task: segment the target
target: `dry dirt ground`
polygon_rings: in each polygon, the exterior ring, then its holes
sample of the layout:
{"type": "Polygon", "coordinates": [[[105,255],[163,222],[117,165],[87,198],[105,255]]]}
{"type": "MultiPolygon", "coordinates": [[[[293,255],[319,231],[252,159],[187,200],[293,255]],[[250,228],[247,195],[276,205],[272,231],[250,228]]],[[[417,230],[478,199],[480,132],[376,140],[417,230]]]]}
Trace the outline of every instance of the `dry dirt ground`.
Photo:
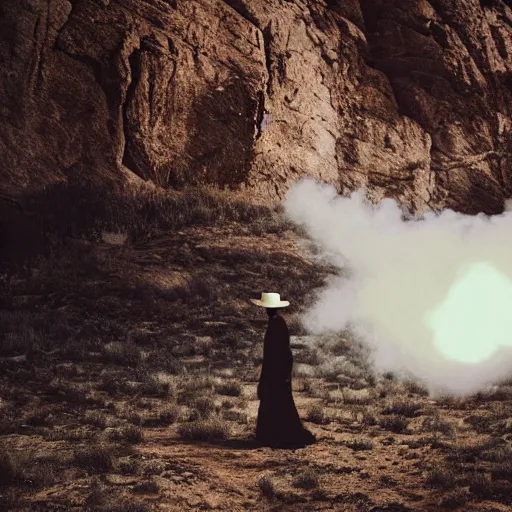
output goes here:
{"type": "Polygon", "coordinates": [[[308,296],[334,269],[318,264],[295,231],[275,225],[225,223],[216,227],[194,227],[130,244],[109,235],[101,242],[74,241],[62,253],[39,261],[31,273],[4,275],[0,331],[0,510],[27,511],[142,511],[245,510],[430,511],[457,509],[470,512],[512,510],[512,387],[507,384],[461,401],[448,397],[434,401],[419,383],[390,374],[374,375],[364,347],[346,333],[315,338],[311,347],[294,337],[294,393],[301,418],[317,436],[318,444],[294,451],[258,447],[253,438],[258,404],[255,394],[261,361],[265,314],[248,302],[263,290],[277,290],[294,304],[286,314],[292,335],[304,335],[296,318],[308,296]]]}

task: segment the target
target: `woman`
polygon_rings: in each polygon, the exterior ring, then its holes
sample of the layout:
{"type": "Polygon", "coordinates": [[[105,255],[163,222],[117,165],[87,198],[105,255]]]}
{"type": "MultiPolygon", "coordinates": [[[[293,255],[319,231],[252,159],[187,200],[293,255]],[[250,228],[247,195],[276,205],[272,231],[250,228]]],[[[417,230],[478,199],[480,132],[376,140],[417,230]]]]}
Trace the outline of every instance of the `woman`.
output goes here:
{"type": "Polygon", "coordinates": [[[292,395],[291,377],[293,362],[288,329],[285,320],[280,314],[280,309],[289,305],[289,301],[281,301],[278,293],[262,293],[261,300],[251,299],[254,304],[266,308],[269,318],[269,322],[264,341],[264,353],[262,369],[258,386],[258,398],[260,402],[256,431],[256,438],[264,445],[279,448],[294,448],[303,447],[316,442],[315,436],[302,426],[292,395]]]}

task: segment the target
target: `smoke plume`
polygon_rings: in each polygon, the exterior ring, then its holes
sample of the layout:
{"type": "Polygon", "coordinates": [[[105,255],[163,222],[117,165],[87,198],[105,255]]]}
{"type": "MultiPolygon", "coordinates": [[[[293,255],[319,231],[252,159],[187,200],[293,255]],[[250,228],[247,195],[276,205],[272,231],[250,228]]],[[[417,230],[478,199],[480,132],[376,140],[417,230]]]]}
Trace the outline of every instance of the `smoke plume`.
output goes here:
{"type": "Polygon", "coordinates": [[[374,361],[377,369],[411,373],[423,381],[434,395],[447,392],[461,396],[471,393],[512,375],[512,212],[490,217],[483,215],[469,216],[446,210],[439,214],[429,212],[420,220],[404,220],[402,210],[394,200],[387,199],[375,206],[367,202],[362,192],[353,193],[350,197],[339,197],[333,187],[318,184],[308,179],[297,183],[290,190],[285,201],[285,213],[291,221],[303,226],[327,259],[344,270],[323,289],[319,291],[303,319],[304,326],[313,333],[351,329],[373,346],[374,361]]]}

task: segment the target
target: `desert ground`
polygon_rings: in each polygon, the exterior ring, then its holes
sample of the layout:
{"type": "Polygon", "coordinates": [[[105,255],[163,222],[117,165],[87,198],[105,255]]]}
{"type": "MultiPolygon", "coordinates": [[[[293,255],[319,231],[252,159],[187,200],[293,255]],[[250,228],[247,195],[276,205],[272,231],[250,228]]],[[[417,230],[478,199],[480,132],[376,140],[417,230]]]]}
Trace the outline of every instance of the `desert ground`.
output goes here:
{"type": "Polygon", "coordinates": [[[125,222],[82,235],[67,230],[68,238],[29,263],[5,266],[1,273],[0,346],[0,510],[126,512],[220,510],[224,511],[289,510],[366,512],[462,510],[466,512],[504,512],[512,509],[512,380],[460,400],[449,396],[433,399],[423,385],[412,377],[374,372],[368,350],[348,332],[311,336],[302,329],[299,318],[327,277],[341,271],[325,263],[300,229],[286,221],[278,208],[251,207],[223,193],[187,193],[156,218],[137,214],[125,222]],[[304,424],[317,435],[318,443],[300,450],[278,450],[258,446],[253,437],[258,407],[256,387],[260,369],[267,315],[248,301],[263,291],[277,291],[292,305],[285,313],[292,337],[295,400],[304,424]]]}

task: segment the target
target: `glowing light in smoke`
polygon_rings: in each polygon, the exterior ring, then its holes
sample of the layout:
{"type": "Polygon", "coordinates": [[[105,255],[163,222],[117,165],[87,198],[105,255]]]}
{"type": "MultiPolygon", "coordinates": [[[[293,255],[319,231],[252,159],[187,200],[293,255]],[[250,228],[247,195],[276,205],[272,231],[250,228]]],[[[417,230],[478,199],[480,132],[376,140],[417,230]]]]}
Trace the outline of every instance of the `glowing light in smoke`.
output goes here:
{"type": "Polygon", "coordinates": [[[486,263],[478,263],[470,266],[452,286],[443,302],[432,312],[427,313],[425,320],[434,333],[434,345],[446,358],[466,363],[476,363],[486,360],[497,351],[500,346],[512,344],[512,312],[510,308],[512,304],[512,284],[507,277],[486,263]]]}
{"type": "Polygon", "coordinates": [[[305,228],[319,250],[319,257],[341,268],[341,275],[330,280],[323,289],[315,291],[315,299],[302,318],[304,326],[312,333],[343,330],[349,328],[371,345],[373,363],[378,371],[390,370],[412,374],[423,381],[433,394],[446,391],[465,396],[512,374],[512,212],[490,217],[484,215],[470,216],[447,210],[437,214],[428,211],[422,220],[403,222],[401,208],[395,201],[385,200],[375,207],[367,202],[361,190],[348,197],[340,197],[333,187],[318,184],[311,180],[301,180],[290,189],[285,202],[285,210],[288,217],[305,228]]]}

